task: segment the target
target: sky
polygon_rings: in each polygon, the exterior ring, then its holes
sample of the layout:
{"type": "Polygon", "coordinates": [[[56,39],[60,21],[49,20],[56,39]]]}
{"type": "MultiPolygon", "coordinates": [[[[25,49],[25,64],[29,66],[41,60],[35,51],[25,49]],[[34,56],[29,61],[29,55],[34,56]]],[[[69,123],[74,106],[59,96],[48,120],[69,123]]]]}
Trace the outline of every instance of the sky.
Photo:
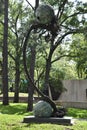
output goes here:
{"type": "Polygon", "coordinates": [[[27,0],[33,5],[35,5],[35,0],[27,0]]]}

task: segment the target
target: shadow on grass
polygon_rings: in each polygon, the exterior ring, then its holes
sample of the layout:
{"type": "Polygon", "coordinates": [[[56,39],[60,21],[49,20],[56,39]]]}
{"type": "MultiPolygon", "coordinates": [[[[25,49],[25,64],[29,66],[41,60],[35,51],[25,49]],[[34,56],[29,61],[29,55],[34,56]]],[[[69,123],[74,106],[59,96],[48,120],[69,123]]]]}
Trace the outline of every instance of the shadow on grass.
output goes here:
{"type": "Polygon", "coordinates": [[[0,104],[0,113],[5,114],[12,114],[23,115],[28,114],[29,115],[33,113],[31,112],[32,113],[28,112],[27,111],[27,105],[22,103],[12,103],[9,105],[3,106],[5,105],[0,104]]]}

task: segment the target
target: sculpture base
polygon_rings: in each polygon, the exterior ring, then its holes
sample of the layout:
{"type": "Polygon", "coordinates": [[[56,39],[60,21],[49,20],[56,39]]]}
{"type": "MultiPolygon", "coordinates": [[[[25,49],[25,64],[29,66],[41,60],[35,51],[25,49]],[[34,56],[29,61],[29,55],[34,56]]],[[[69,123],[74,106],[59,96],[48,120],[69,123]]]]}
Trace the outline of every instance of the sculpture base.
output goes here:
{"type": "Polygon", "coordinates": [[[24,116],[23,123],[50,123],[54,124],[67,125],[73,125],[74,123],[74,119],[71,117],[66,117],[60,118],[56,117],[44,118],[40,118],[33,116],[26,116],[25,118],[24,116]]]}

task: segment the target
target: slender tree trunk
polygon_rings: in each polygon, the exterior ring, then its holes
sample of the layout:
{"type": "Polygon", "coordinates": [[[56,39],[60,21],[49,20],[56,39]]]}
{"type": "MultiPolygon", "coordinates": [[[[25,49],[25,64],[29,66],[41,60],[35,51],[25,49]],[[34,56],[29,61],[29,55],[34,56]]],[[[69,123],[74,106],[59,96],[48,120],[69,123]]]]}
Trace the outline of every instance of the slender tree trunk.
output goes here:
{"type": "Polygon", "coordinates": [[[51,67],[51,63],[52,55],[54,50],[52,50],[50,49],[49,55],[46,61],[46,69],[45,74],[44,87],[44,91],[43,89],[44,95],[45,93],[48,97],[49,94],[49,90],[48,92],[49,86],[49,76],[51,67]]]}
{"type": "MultiPolygon", "coordinates": [[[[36,51],[36,46],[32,45],[34,46],[31,46],[31,52],[30,65],[30,74],[33,81],[34,83],[34,71],[35,65],[36,51]]],[[[28,105],[27,109],[28,111],[32,111],[33,109],[33,98],[34,88],[32,82],[31,84],[31,80],[29,83],[28,90],[28,105]]],[[[36,10],[39,4],[39,0],[35,0],[35,10],[36,10]]]]}
{"type": "MultiPolygon", "coordinates": [[[[20,65],[19,65],[19,61],[17,60],[16,62],[16,72],[15,72],[15,93],[14,93],[14,102],[17,103],[19,102],[20,65]],[[18,62],[17,61],[18,61],[18,62]]],[[[19,59],[19,58],[18,58],[19,59]]]]}
{"type": "Polygon", "coordinates": [[[52,59],[47,59],[46,62],[46,67],[45,76],[44,85],[44,89],[43,90],[44,94],[48,96],[49,95],[48,91],[49,85],[49,76],[51,65],[51,61],[50,60],[52,59]]]}
{"type": "Polygon", "coordinates": [[[20,76],[20,49],[18,35],[16,31],[16,52],[15,65],[15,87],[14,98],[14,102],[17,103],[19,102],[19,90],[20,76]]]}
{"type": "MultiPolygon", "coordinates": [[[[36,51],[35,52],[36,48],[35,46],[31,46],[31,52],[30,65],[30,74],[33,81],[34,83],[34,71],[35,65],[36,51]]],[[[33,107],[33,97],[34,89],[31,82],[29,82],[28,93],[28,105],[27,109],[28,111],[32,111],[33,107]]]]}
{"type": "Polygon", "coordinates": [[[8,105],[9,104],[8,95],[8,0],[4,0],[4,32],[3,47],[3,65],[2,70],[3,68],[2,74],[3,72],[2,77],[3,91],[3,105],[8,105]]]}

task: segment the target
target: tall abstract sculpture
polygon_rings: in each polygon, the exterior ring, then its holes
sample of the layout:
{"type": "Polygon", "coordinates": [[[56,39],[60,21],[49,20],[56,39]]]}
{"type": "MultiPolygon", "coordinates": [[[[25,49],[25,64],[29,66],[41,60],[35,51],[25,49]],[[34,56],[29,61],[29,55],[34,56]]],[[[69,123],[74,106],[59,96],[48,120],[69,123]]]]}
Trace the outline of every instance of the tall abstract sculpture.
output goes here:
{"type": "Polygon", "coordinates": [[[42,100],[48,102],[51,106],[53,109],[52,115],[55,116],[61,117],[65,115],[65,109],[63,112],[63,109],[59,110],[59,108],[58,110],[55,104],[49,97],[45,95],[37,88],[32,79],[28,71],[26,61],[26,51],[28,40],[30,36],[31,31],[34,30],[40,29],[44,29],[50,32],[51,38],[51,40],[54,40],[55,36],[56,37],[58,29],[58,27],[56,23],[56,18],[53,8],[49,5],[40,5],[36,10],[36,14],[35,12],[36,18],[36,22],[35,20],[34,24],[32,24],[27,33],[26,40],[25,38],[23,49],[23,57],[24,67],[27,77],[29,81],[30,82],[31,82],[33,87],[37,92],[38,93],[39,93],[42,98],[42,100]]]}

